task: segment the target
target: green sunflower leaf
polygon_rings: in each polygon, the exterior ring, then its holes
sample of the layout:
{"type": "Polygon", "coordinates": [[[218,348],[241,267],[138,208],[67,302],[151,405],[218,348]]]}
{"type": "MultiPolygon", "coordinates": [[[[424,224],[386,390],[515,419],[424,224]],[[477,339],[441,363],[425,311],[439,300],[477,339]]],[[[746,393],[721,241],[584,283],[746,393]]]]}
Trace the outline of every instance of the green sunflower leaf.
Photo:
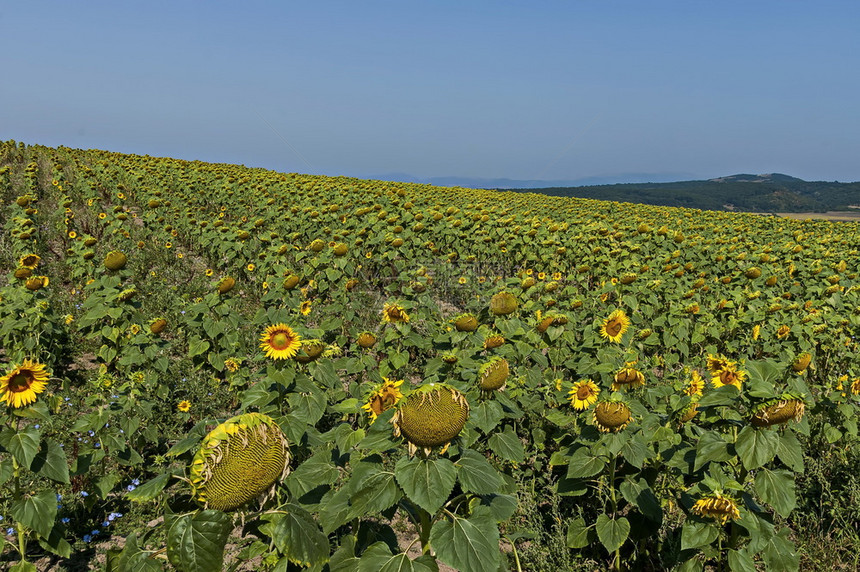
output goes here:
{"type": "Polygon", "coordinates": [[[425,459],[402,457],[397,462],[395,468],[395,475],[397,482],[403,490],[408,498],[416,503],[431,514],[435,514],[448,498],[455,485],[457,473],[454,463],[445,458],[425,459]]]}
{"type": "Polygon", "coordinates": [[[198,513],[182,515],[173,519],[167,532],[167,555],[170,562],[179,572],[219,572],[222,568],[225,544],[232,528],[232,520],[226,513],[216,510],[205,510],[198,513]]]}
{"type": "Polygon", "coordinates": [[[442,520],[435,523],[430,534],[430,542],[437,555],[438,559],[458,570],[473,572],[497,572],[500,560],[499,539],[499,530],[489,509],[479,505],[468,519],[455,516],[450,520],[442,520]]]}

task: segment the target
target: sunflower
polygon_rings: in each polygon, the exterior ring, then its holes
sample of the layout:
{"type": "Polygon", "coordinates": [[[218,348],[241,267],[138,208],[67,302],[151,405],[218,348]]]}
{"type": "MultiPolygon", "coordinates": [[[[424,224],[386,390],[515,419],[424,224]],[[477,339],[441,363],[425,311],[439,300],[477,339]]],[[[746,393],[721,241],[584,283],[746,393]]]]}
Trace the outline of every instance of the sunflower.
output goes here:
{"type": "Polygon", "coordinates": [[[240,364],[239,359],[230,357],[224,360],[225,368],[232,373],[238,371],[240,364]]]}
{"type": "Polygon", "coordinates": [[[191,409],[191,405],[190,401],[186,400],[181,400],[177,405],[177,410],[181,412],[187,412],[191,409]]]}
{"type": "Polygon", "coordinates": [[[791,330],[787,325],[782,325],[778,328],[777,333],[777,337],[778,339],[782,339],[786,338],[789,334],[791,330]]]}
{"type": "Polygon", "coordinates": [[[260,348],[265,350],[266,356],[276,360],[292,358],[298,351],[301,346],[301,337],[286,324],[280,323],[279,324],[268,326],[265,331],[261,336],[261,341],[260,348]]]}
{"type": "Polygon", "coordinates": [[[409,317],[401,305],[385,303],[382,314],[382,321],[390,323],[409,323],[409,317]]]}
{"type": "Polygon", "coordinates": [[[300,313],[303,315],[308,315],[311,311],[311,302],[308,300],[304,300],[306,301],[303,301],[300,307],[300,313]]]}
{"type": "Polygon", "coordinates": [[[630,320],[626,314],[622,309],[615,309],[604,321],[600,328],[600,335],[610,341],[617,343],[621,341],[622,335],[626,332],[630,325],[630,320]]]}
{"type": "Polygon", "coordinates": [[[707,359],[707,368],[711,374],[717,373],[723,369],[726,365],[730,363],[728,359],[721,354],[718,355],[708,354],[707,359]]]}
{"type": "Polygon", "coordinates": [[[484,340],[483,348],[488,349],[493,349],[499,347],[505,343],[505,339],[502,335],[494,334],[487,336],[484,340]]]}
{"type": "Polygon", "coordinates": [[[403,384],[403,380],[393,380],[383,377],[383,382],[377,385],[369,395],[366,402],[361,408],[368,413],[371,424],[380,415],[385,411],[396,405],[403,395],[399,387],[403,384]]]}
{"type": "Polygon", "coordinates": [[[20,365],[16,365],[12,370],[0,379],[0,402],[6,402],[8,406],[15,408],[23,407],[35,402],[37,395],[45,390],[49,375],[45,370],[45,365],[25,358],[20,365]]]}
{"type": "Polygon", "coordinates": [[[38,265],[41,259],[41,257],[35,254],[26,254],[20,258],[19,262],[19,266],[31,269],[35,269],[38,265]]]}
{"type": "Polygon", "coordinates": [[[741,390],[741,385],[747,375],[745,371],[738,369],[738,363],[729,361],[724,364],[722,368],[716,371],[712,371],[712,376],[711,380],[714,387],[718,388],[727,385],[733,385],[739,390],[741,390]]]}
{"type": "Polygon", "coordinates": [[[690,379],[687,383],[687,386],[682,393],[689,396],[702,396],[705,384],[705,383],[700,374],[697,370],[693,370],[690,379]]]}
{"type": "Polygon", "coordinates": [[[622,431],[630,422],[632,418],[631,411],[627,404],[622,401],[615,401],[611,400],[598,403],[592,414],[592,421],[599,431],[605,433],[622,431]]]}
{"type": "Polygon", "coordinates": [[[635,361],[633,362],[626,362],[624,367],[622,368],[615,374],[612,386],[612,391],[618,391],[621,389],[630,389],[641,386],[645,384],[645,378],[643,373],[634,367],[635,361]]]}
{"type": "Polygon", "coordinates": [[[712,518],[724,525],[730,520],[736,520],[740,518],[740,514],[738,505],[734,499],[726,497],[719,493],[715,493],[696,501],[692,508],[692,512],[699,516],[712,518]]]}
{"type": "Polygon", "coordinates": [[[584,379],[574,384],[572,389],[569,392],[569,400],[574,409],[581,411],[587,409],[596,402],[600,391],[599,387],[590,379],[584,379]]]}

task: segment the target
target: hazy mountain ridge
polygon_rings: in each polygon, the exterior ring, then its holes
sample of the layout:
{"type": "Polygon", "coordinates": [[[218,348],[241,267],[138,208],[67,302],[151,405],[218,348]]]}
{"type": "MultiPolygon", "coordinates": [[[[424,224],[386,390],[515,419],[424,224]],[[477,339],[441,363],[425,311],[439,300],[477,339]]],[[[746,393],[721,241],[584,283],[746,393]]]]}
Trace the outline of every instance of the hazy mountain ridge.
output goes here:
{"type": "Polygon", "coordinates": [[[860,204],[860,182],[845,183],[820,181],[808,181],[778,173],[764,174],[738,174],[706,180],[697,180],[656,183],[625,183],[621,184],[508,189],[520,192],[536,192],[557,196],[564,196],[713,210],[769,212],[795,212],[845,210],[854,205],[860,204]]]}

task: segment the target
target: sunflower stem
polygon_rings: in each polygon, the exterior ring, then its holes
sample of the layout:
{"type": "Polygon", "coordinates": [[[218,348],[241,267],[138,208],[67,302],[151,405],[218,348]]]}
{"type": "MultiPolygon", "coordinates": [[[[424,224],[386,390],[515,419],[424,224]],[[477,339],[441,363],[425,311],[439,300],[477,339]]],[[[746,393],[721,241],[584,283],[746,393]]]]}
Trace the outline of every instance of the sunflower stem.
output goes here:
{"type": "MultiPolygon", "coordinates": [[[[18,544],[17,549],[20,556],[20,562],[26,562],[26,533],[23,524],[16,520],[15,526],[18,544]]],[[[11,457],[13,469],[14,491],[14,498],[15,502],[20,501],[21,497],[20,474],[20,466],[15,457],[11,457]]]]}
{"type": "Polygon", "coordinates": [[[432,521],[428,512],[422,508],[418,507],[418,514],[420,522],[420,530],[419,535],[422,548],[422,554],[429,554],[430,548],[429,538],[432,521]]]}
{"type": "Polygon", "coordinates": [[[611,517],[614,519],[617,508],[617,500],[615,486],[615,478],[617,459],[617,455],[614,455],[611,461],[610,465],[610,469],[609,484],[611,496],[611,517]]]}

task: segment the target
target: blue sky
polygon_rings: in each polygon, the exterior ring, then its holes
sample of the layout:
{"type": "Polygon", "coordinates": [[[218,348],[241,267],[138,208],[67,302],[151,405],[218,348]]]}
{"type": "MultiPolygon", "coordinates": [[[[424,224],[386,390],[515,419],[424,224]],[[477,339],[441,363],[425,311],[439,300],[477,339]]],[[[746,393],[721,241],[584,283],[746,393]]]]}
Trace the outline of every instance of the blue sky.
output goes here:
{"type": "Polygon", "coordinates": [[[630,172],[654,179],[707,178],[743,172],[780,172],[811,180],[860,181],[860,2],[756,1],[472,1],[164,2],[34,1],[7,3],[0,11],[0,48],[4,54],[0,87],[0,139],[258,166],[282,171],[366,177],[403,172],[419,178],[443,176],[562,180],[601,176],[622,180],[630,172]]]}

